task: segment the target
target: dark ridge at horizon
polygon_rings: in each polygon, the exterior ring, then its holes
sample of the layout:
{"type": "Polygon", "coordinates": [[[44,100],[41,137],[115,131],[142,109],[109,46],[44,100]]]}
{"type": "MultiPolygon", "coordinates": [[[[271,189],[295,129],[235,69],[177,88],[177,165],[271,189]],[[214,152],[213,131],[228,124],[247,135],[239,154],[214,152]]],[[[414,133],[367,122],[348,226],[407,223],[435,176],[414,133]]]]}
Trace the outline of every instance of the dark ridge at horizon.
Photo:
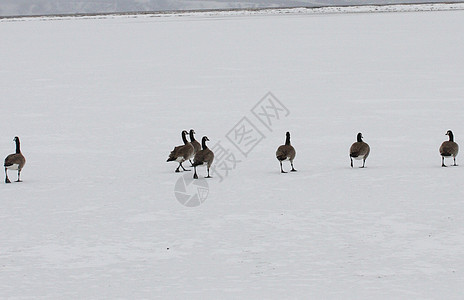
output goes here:
{"type": "Polygon", "coordinates": [[[2,0],[0,7],[0,17],[9,17],[13,18],[24,17],[57,16],[84,16],[95,15],[128,14],[176,13],[181,12],[232,10],[254,10],[280,8],[310,8],[340,6],[390,5],[400,4],[463,3],[464,0],[453,1],[427,0],[410,0],[406,1],[396,0],[373,0],[369,1],[357,0],[328,0],[322,3],[317,0],[292,0],[288,1],[270,0],[256,0],[240,1],[218,0],[195,2],[183,0],[149,0],[142,2],[135,0],[95,0],[91,2],[81,1],[75,1],[68,3],[62,3],[58,0],[34,0],[31,4],[31,0],[2,0]]]}

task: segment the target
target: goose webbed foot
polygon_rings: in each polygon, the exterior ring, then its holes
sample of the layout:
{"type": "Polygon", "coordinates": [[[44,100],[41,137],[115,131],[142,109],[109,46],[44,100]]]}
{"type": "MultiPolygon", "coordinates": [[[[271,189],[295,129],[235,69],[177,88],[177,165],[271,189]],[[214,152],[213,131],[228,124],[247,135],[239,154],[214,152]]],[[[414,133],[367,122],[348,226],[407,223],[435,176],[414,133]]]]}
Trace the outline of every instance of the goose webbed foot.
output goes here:
{"type": "Polygon", "coordinates": [[[196,167],[194,167],[194,172],[193,179],[198,179],[198,176],[196,171],[196,167]]]}
{"type": "Polygon", "coordinates": [[[208,175],[209,176],[204,177],[207,178],[212,178],[212,177],[208,175]]]}
{"type": "Polygon", "coordinates": [[[442,167],[448,167],[444,164],[442,164],[442,167]]]}
{"type": "Polygon", "coordinates": [[[281,170],[281,173],[288,173],[285,171],[281,170]]]}
{"type": "Polygon", "coordinates": [[[11,182],[7,177],[5,180],[5,183],[11,183],[11,182]]]}
{"type": "Polygon", "coordinates": [[[14,182],[21,182],[23,181],[19,179],[14,182]]]}
{"type": "Polygon", "coordinates": [[[291,168],[292,166],[291,172],[295,172],[298,171],[294,168],[293,161],[291,161],[291,168]]]}

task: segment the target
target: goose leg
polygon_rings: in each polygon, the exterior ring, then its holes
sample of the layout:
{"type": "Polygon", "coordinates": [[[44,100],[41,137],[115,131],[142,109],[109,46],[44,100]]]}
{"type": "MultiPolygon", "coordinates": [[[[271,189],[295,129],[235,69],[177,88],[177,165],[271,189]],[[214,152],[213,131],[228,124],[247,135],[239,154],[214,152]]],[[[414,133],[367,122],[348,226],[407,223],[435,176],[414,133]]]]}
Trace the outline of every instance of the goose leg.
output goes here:
{"type": "Polygon", "coordinates": [[[359,168],[364,168],[365,166],[365,158],[363,159],[363,163],[362,167],[359,168]]]}
{"type": "Polygon", "coordinates": [[[454,156],[453,160],[454,158],[454,166],[457,166],[456,162],[456,158],[454,156]]]}
{"type": "Polygon", "coordinates": [[[193,167],[193,163],[191,159],[189,159],[190,165],[191,163],[190,167],[193,167]]]}
{"type": "Polygon", "coordinates": [[[184,171],[191,171],[186,169],[185,169],[182,164],[181,162],[180,165],[184,171]]]}
{"type": "Polygon", "coordinates": [[[207,177],[204,178],[212,178],[209,173],[209,167],[207,167],[207,177]]]}
{"type": "Polygon", "coordinates": [[[7,168],[5,168],[5,177],[6,175],[5,179],[5,183],[11,183],[11,182],[8,177],[7,172],[7,168]]]}
{"type": "Polygon", "coordinates": [[[290,171],[295,172],[298,170],[294,169],[293,162],[294,161],[291,161],[292,170],[290,171]]]}
{"type": "Polygon", "coordinates": [[[284,171],[283,170],[282,165],[282,161],[278,161],[280,162],[281,173],[288,173],[284,171]]]}
{"type": "Polygon", "coordinates": [[[353,161],[352,157],[350,157],[351,162],[351,166],[353,169],[353,161]]]}
{"type": "Polygon", "coordinates": [[[16,182],[22,182],[20,179],[20,174],[21,170],[18,170],[18,178],[16,182]]]}
{"type": "Polygon", "coordinates": [[[446,165],[444,163],[444,158],[442,155],[442,167],[446,167],[446,165]]]}
{"type": "Polygon", "coordinates": [[[182,166],[181,165],[179,162],[179,166],[176,168],[175,172],[177,173],[181,171],[178,169],[182,166]]]}
{"type": "Polygon", "coordinates": [[[194,173],[193,177],[194,179],[198,179],[198,176],[196,170],[196,166],[194,166],[194,173]]]}

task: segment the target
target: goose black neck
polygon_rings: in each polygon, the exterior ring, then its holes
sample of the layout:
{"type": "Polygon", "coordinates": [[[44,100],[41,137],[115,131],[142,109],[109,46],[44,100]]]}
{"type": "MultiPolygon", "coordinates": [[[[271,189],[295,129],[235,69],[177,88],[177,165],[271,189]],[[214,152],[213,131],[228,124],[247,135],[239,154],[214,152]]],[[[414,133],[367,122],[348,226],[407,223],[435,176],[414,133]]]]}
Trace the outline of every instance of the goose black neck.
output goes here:
{"type": "Polygon", "coordinates": [[[195,141],[194,132],[192,131],[191,130],[189,134],[191,142],[195,141]]]}
{"type": "Polygon", "coordinates": [[[202,141],[202,149],[207,149],[208,148],[206,144],[206,140],[207,142],[206,138],[203,138],[202,141]]]}
{"type": "Polygon", "coordinates": [[[16,153],[21,153],[20,148],[20,143],[19,139],[17,139],[15,140],[16,146],[16,153]]]}
{"type": "Polygon", "coordinates": [[[286,140],[285,145],[291,145],[290,138],[290,134],[287,134],[286,136],[286,140]]]}
{"type": "Polygon", "coordinates": [[[454,136],[452,132],[450,130],[449,135],[449,141],[454,142],[454,136]]]}
{"type": "Polygon", "coordinates": [[[357,142],[363,142],[362,139],[362,135],[359,133],[357,136],[357,142]]]}
{"type": "Polygon", "coordinates": [[[185,145],[186,143],[187,145],[188,141],[186,137],[186,132],[182,132],[182,139],[185,145]]]}

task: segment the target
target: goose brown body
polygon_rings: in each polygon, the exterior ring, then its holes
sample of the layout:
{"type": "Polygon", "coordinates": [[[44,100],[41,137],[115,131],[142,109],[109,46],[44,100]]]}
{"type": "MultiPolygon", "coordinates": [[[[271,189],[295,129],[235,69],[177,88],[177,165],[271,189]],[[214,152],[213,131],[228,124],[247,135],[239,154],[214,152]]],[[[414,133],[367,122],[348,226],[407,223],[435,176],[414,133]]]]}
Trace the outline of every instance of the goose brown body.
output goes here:
{"type": "Polygon", "coordinates": [[[294,148],[291,144],[290,138],[290,134],[288,131],[286,134],[286,141],[284,145],[279,146],[276,152],[276,157],[278,160],[280,164],[281,169],[281,173],[285,173],[287,172],[283,171],[282,165],[282,161],[289,160],[291,164],[292,168],[291,171],[295,172],[297,170],[295,170],[293,165],[293,161],[296,155],[296,152],[294,148]]]}
{"type": "Polygon", "coordinates": [[[454,135],[452,131],[448,130],[446,134],[444,134],[449,136],[449,140],[442,143],[439,149],[440,154],[442,157],[442,167],[447,167],[444,163],[444,158],[452,157],[454,161],[454,166],[457,166],[456,161],[456,155],[457,157],[459,151],[459,147],[457,143],[455,142],[454,141],[454,135]]]}
{"type": "Polygon", "coordinates": [[[351,167],[353,167],[353,159],[359,160],[363,159],[363,164],[361,168],[364,168],[366,159],[369,155],[370,151],[370,149],[369,145],[362,140],[363,136],[362,137],[362,133],[358,133],[357,136],[357,142],[353,143],[351,147],[350,148],[350,153],[351,167]]]}
{"type": "Polygon", "coordinates": [[[176,146],[171,152],[168,159],[167,158],[167,162],[171,161],[175,161],[179,162],[179,165],[175,171],[176,172],[180,172],[179,168],[181,168],[185,171],[187,171],[182,165],[183,162],[192,158],[194,153],[194,149],[193,145],[189,142],[187,141],[186,136],[188,134],[186,130],[182,131],[182,139],[184,143],[184,145],[176,146]]]}
{"type": "Polygon", "coordinates": [[[198,177],[196,170],[196,167],[202,165],[206,165],[207,169],[207,176],[204,178],[211,178],[210,174],[209,173],[210,168],[214,159],[214,153],[207,147],[206,142],[210,140],[205,136],[202,139],[202,149],[195,154],[193,163],[194,171],[194,179],[197,179],[198,177]]]}
{"type": "Polygon", "coordinates": [[[11,182],[8,177],[7,171],[8,169],[13,170],[17,170],[18,172],[18,177],[17,182],[21,182],[20,177],[21,170],[22,170],[26,162],[25,158],[21,152],[20,147],[20,142],[19,137],[15,137],[14,139],[16,146],[16,152],[7,156],[5,159],[4,163],[5,173],[5,183],[9,183],[11,182]]]}

